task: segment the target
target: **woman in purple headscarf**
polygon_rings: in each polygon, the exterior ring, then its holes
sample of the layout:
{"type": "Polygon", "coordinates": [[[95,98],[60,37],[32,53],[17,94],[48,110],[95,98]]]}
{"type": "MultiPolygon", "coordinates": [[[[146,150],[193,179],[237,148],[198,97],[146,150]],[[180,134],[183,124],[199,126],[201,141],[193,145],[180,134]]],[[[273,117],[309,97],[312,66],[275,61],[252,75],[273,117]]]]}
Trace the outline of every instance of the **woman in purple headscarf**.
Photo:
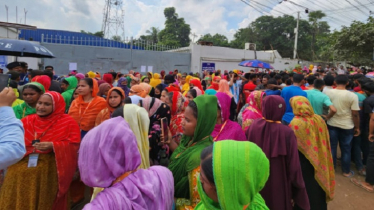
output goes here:
{"type": "Polygon", "coordinates": [[[308,197],[305,186],[300,165],[298,151],[297,140],[293,130],[287,126],[281,124],[281,120],[285,112],[286,106],[284,99],[280,96],[272,95],[264,98],[262,105],[262,118],[255,120],[246,132],[248,140],[258,145],[266,155],[270,162],[270,176],[265,186],[260,193],[266,202],[266,205],[272,210],[292,210],[293,208],[292,199],[296,207],[297,205],[300,209],[309,210],[310,208],[308,197]]]}
{"type": "Polygon", "coordinates": [[[135,136],[131,130],[127,122],[121,117],[117,117],[105,121],[101,124],[90,131],[83,139],[80,147],[78,164],[82,181],[88,186],[93,187],[100,187],[105,189],[97,195],[95,199],[84,207],[85,210],[95,209],[110,210],[145,209],[160,209],[171,210],[174,202],[174,182],[172,173],[167,168],[159,166],[154,166],[147,169],[138,169],[141,162],[141,158],[138,149],[135,136]]]}
{"type": "Polygon", "coordinates": [[[230,96],[225,93],[219,92],[216,95],[218,101],[217,118],[217,122],[214,129],[212,133],[213,141],[217,141],[229,139],[234,140],[243,141],[247,141],[247,139],[241,127],[238,123],[234,122],[229,119],[230,115],[230,110],[231,100],[230,96]]]}
{"type": "Polygon", "coordinates": [[[122,88],[125,93],[125,96],[129,96],[130,89],[128,87],[128,79],[126,77],[123,77],[119,78],[117,86],[118,87],[122,88]]]}

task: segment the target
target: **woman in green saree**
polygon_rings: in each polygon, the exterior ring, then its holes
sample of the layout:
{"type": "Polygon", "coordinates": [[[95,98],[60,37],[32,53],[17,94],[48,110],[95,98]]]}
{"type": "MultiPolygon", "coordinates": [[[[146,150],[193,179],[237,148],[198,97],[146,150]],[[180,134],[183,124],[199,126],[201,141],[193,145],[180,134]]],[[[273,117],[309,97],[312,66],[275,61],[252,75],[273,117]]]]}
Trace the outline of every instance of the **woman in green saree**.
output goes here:
{"type": "Polygon", "coordinates": [[[201,201],[195,208],[197,210],[203,210],[207,209],[211,210],[228,209],[242,210],[246,209],[255,210],[269,210],[259,192],[264,187],[269,175],[269,162],[266,156],[262,151],[260,147],[253,143],[244,141],[225,140],[216,142],[202,151],[201,156],[201,172],[199,177],[198,190],[200,195],[201,201]]]}
{"type": "Polygon", "coordinates": [[[211,135],[216,123],[217,113],[217,100],[216,96],[202,95],[190,102],[185,111],[185,117],[182,123],[183,131],[183,135],[180,143],[176,150],[174,151],[169,164],[169,168],[172,172],[174,177],[174,181],[176,204],[176,209],[193,209],[200,201],[197,188],[198,178],[200,171],[200,154],[203,150],[205,148],[213,143],[211,135]]]}
{"type": "Polygon", "coordinates": [[[32,82],[23,86],[22,93],[24,103],[21,104],[13,107],[13,109],[17,118],[21,119],[29,115],[37,113],[35,108],[37,103],[41,95],[45,93],[45,90],[43,85],[37,82],[32,82]]]}

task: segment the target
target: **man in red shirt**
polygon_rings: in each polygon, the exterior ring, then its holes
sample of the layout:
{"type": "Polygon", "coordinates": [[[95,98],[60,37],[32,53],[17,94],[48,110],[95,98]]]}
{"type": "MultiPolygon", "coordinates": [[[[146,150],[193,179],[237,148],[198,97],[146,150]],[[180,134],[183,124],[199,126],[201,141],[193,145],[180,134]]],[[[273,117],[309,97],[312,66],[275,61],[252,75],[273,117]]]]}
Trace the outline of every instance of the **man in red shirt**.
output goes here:
{"type": "Polygon", "coordinates": [[[243,90],[243,91],[245,95],[245,99],[247,99],[251,92],[255,90],[257,86],[256,84],[257,82],[257,74],[253,73],[251,73],[249,77],[249,79],[248,83],[244,85],[243,90]]]}

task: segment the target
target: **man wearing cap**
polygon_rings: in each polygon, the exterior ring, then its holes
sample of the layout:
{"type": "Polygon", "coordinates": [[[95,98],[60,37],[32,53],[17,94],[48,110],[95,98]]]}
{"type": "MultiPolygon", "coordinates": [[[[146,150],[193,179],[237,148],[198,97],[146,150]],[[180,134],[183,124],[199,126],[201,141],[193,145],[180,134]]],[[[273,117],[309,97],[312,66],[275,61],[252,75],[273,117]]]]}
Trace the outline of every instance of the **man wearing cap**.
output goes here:
{"type": "Polygon", "coordinates": [[[10,63],[5,67],[10,71],[15,71],[19,73],[20,73],[20,78],[19,85],[24,85],[28,83],[29,82],[28,79],[27,68],[28,66],[26,62],[20,62],[16,61],[11,63],[10,63]]]}

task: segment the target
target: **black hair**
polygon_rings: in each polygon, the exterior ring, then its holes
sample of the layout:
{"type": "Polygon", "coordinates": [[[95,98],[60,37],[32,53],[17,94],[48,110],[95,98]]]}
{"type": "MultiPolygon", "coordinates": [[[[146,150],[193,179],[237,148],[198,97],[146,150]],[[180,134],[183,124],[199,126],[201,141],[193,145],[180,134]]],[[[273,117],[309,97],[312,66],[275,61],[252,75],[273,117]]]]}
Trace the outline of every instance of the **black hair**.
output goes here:
{"type": "Polygon", "coordinates": [[[249,80],[251,73],[245,73],[244,77],[248,80],[249,80]]]}
{"type": "Polygon", "coordinates": [[[161,93],[164,89],[164,85],[162,84],[160,84],[158,85],[154,88],[160,90],[161,93]]]}
{"type": "Polygon", "coordinates": [[[125,97],[124,102],[126,104],[132,104],[132,101],[130,97],[125,97]]]}
{"type": "Polygon", "coordinates": [[[282,82],[285,83],[286,83],[286,82],[289,78],[289,77],[286,73],[282,78],[282,82]]]}
{"type": "Polygon", "coordinates": [[[164,79],[164,84],[168,84],[167,85],[175,82],[174,76],[172,75],[166,75],[164,79]]]}
{"type": "Polygon", "coordinates": [[[119,116],[123,118],[124,116],[124,109],[123,107],[125,106],[121,106],[117,108],[113,111],[113,112],[111,116],[111,118],[114,118],[119,116]]]}
{"type": "Polygon", "coordinates": [[[174,92],[172,91],[173,92],[168,92],[167,96],[172,103],[173,95],[174,97],[174,92]]]}
{"type": "Polygon", "coordinates": [[[60,82],[65,84],[67,85],[70,85],[68,81],[65,79],[64,79],[60,82]]]}
{"type": "Polygon", "coordinates": [[[272,79],[276,74],[277,76],[276,72],[272,72],[271,71],[270,76],[272,79]]]}
{"type": "Polygon", "coordinates": [[[346,84],[346,89],[350,90],[354,88],[354,84],[353,80],[349,79],[348,82],[347,86],[346,84]]]}
{"type": "Polygon", "coordinates": [[[10,80],[9,83],[9,87],[13,88],[14,89],[18,87],[18,83],[16,81],[12,80],[10,80]]]}
{"type": "Polygon", "coordinates": [[[42,94],[43,92],[38,86],[31,84],[26,84],[24,87],[23,85],[22,92],[26,89],[32,89],[36,91],[37,93],[42,94]]]}
{"type": "Polygon", "coordinates": [[[313,83],[314,84],[314,88],[318,89],[322,88],[325,84],[325,82],[321,79],[315,79],[313,83]]]}
{"type": "Polygon", "coordinates": [[[277,80],[274,78],[272,78],[268,80],[268,85],[273,84],[274,85],[278,85],[277,80]]]}
{"type": "Polygon", "coordinates": [[[362,90],[367,91],[370,93],[374,93],[374,82],[368,82],[363,85],[362,86],[362,90]]]}
{"type": "Polygon", "coordinates": [[[31,72],[30,73],[31,78],[33,78],[37,76],[43,75],[43,71],[39,70],[34,70],[31,72]]]}
{"type": "Polygon", "coordinates": [[[334,84],[334,80],[335,78],[331,75],[326,75],[323,80],[324,80],[326,86],[332,86],[334,84]]]}
{"type": "Polygon", "coordinates": [[[197,96],[197,91],[195,89],[191,89],[187,92],[190,93],[193,97],[194,98],[198,97],[197,96]]]}
{"type": "Polygon", "coordinates": [[[11,75],[10,78],[12,80],[16,80],[20,78],[20,73],[15,71],[9,71],[6,73],[11,75]]]}
{"type": "Polygon", "coordinates": [[[311,84],[309,85],[314,84],[314,82],[316,79],[316,77],[312,75],[311,75],[309,76],[308,76],[306,80],[307,80],[308,84],[311,84]]]}
{"type": "Polygon", "coordinates": [[[117,73],[115,72],[108,72],[108,74],[111,74],[114,81],[116,79],[117,75],[117,73]]]}
{"type": "Polygon", "coordinates": [[[287,79],[286,81],[286,85],[289,85],[287,86],[292,85],[292,80],[291,79],[287,79]]]}
{"type": "Polygon", "coordinates": [[[201,152],[201,157],[200,155],[201,161],[201,170],[204,172],[205,176],[210,183],[213,184],[215,183],[214,179],[213,168],[213,159],[212,155],[213,151],[213,145],[211,145],[207,147],[201,152]]]}
{"type": "Polygon", "coordinates": [[[338,75],[335,77],[335,81],[337,85],[346,85],[349,81],[348,77],[345,75],[338,75]]]}
{"type": "Polygon", "coordinates": [[[267,74],[266,74],[261,77],[264,78],[265,78],[269,80],[271,77],[267,74]]]}
{"type": "Polygon", "coordinates": [[[51,71],[45,70],[43,73],[43,75],[45,75],[49,77],[50,77],[51,81],[53,80],[53,72],[51,71]]]}
{"type": "Polygon", "coordinates": [[[253,73],[251,75],[250,73],[249,79],[252,80],[255,78],[257,78],[257,74],[253,73]]]}
{"type": "Polygon", "coordinates": [[[84,78],[79,81],[84,81],[88,84],[90,88],[93,88],[93,79],[91,78],[84,78]]]}
{"type": "Polygon", "coordinates": [[[360,85],[362,86],[366,83],[368,82],[372,82],[372,80],[368,78],[364,77],[363,77],[361,78],[360,78],[357,80],[360,85]]]}
{"type": "Polygon", "coordinates": [[[304,78],[304,75],[300,74],[294,74],[293,77],[293,82],[296,83],[301,83],[304,78]]]}
{"type": "Polygon", "coordinates": [[[365,78],[365,76],[361,74],[357,74],[353,75],[353,80],[357,80],[361,78],[365,78]]]}
{"type": "Polygon", "coordinates": [[[120,78],[124,75],[121,73],[120,72],[117,76],[119,77],[117,78],[120,78]]]}
{"type": "Polygon", "coordinates": [[[274,79],[278,80],[282,79],[282,76],[278,74],[277,73],[274,77],[274,79]]]}
{"type": "Polygon", "coordinates": [[[53,70],[54,70],[54,67],[49,65],[50,66],[46,66],[45,69],[50,68],[53,70]]]}
{"type": "Polygon", "coordinates": [[[194,102],[193,100],[189,102],[188,107],[190,107],[191,108],[193,112],[193,115],[197,120],[198,116],[198,112],[197,103],[196,105],[195,100],[194,102]]]}

